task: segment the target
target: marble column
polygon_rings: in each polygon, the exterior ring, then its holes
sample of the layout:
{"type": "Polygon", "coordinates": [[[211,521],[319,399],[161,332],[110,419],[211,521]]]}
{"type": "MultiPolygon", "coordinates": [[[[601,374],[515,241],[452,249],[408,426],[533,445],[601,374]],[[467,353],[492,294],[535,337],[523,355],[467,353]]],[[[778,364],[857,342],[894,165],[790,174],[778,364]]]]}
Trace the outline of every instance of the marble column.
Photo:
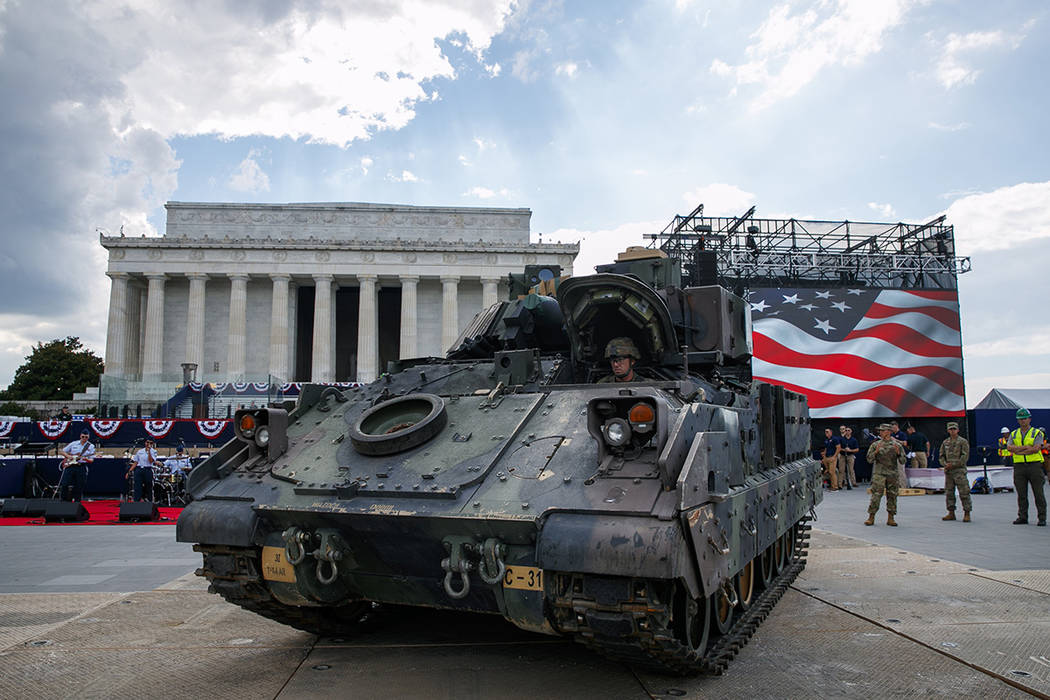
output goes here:
{"type": "Polygon", "coordinates": [[[400,329],[399,358],[413,358],[418,356],[417,290],[419,275],[400,275],[401,287],[401,306],[400,329]]]}
{"type": "Polygon", "coordinates": [[[142,289],[133,283],[128,284],[126,299],[126,328],[124,346],[124,363],[123,376],[130,380],[137,380],[141,375],[142,324],[143,294],[142,289]]]}
{"type": "Polygon", "coordinates": [[[227,341],[227,365],[225,374],[228,381],[244,381],[246,369],[246,337],[247,289],[248,275],[239,273],[228,274],[230,282],[230,294],[229,321],[227,341]]]}
{"type": "Polygon", "coordinates": [[[163,369],[164,312],[165,274],[147,274],[148,284],[144,346],[142,366],[143,382],[161,382],[163,369]]]}
{"type": "Polygon", "coordinates": [[[295,375],[297,364],[298,325],[299,321],[298,310],[298,285],[295,281],[289,283],[289,295],[290,303],[287,311],[289,335],[288,352],[288,358],[289,376],[286,381],[300,381],[301,378],[295,375]]]}
{"type": "Polygon", "coordinates": [[[202,380],[205,375],[205,369],[203,365],[203,357],[205,322],[205,301],[207,274],[199,273],[188,273],[189,285],[189,292],[187,312],[185,362],[197,364],[197,378],[202,380]]]}
{"type": "Polygon", "coordinates": [[[499,278],[482,278],[482,309],[487,309],[498,301],[498,288],[499,278]]]}
{"type": "Polygon", "coordinates": [[[372,274],[357,274],[359,285],[359,300],[357,354],[357,372],[356,381],[364,383],[374,381],[378,375],[378,332],[376,275],[372,274]]]}
{"type": "Polygon", "coordinates": [[[105,359],[105,374],[114,377],[126,377],[126,357],[128,326],[128,274],[121,272],[110,272],[106,274],[111,278],[111,294],[110,298],[105,359]]]}
{"type": "Polygon", "coordinates": [[[311,382],[329,382],[334,381],[332,347],[332,289],[333,275],[314,275],[315,288],[311,375],[311,382]]]}
{"type": "Polygon", "coordinates": [[[442,307],[442,336],[441,353],[446,353],[458,337],[460,332],[458,318],[458,283],[460,278],[456,276],[440,276],[443,288],[442,307]]]}
{"type": "Polygon", "coordinates": [[[289,359],[289,323],[288,303],[290,276],[286,274],[271,274],[272,286],[271,326],[270,343],[269,374],[284,381],[289,381],[288,363],[289,359]]]}

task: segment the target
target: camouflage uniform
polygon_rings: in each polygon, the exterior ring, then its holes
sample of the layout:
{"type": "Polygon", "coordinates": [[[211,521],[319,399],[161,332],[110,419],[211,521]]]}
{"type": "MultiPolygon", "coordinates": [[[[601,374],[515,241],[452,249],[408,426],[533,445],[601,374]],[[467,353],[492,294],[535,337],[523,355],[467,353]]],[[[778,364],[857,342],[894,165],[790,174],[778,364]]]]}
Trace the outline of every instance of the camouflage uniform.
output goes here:
{"type": "Polygon", "coordinates": [[[966,466],[968,460],[970,448],[967,440],[959,435],[945,439],[941,445],[939,455],[940,462],[945,471],[945,493],[947,510],[952,513],[956,508],[956,499],[955,492],[957,487],[964,512],[970,513],[972,505],[966,466]]]}
{"type": "Polygon", "coordinates": [[[871,496],[868,512],[872,517],[878,511],[884,491],[886,495],[886,506],[888,514],[892,516],[897,513],[897,499],[899,491],[898,460],[903,456],[903,448],[891,437],[874,442],[870,445],[866,456],[868,461],[873,467],[871,483],[871,496]]]}

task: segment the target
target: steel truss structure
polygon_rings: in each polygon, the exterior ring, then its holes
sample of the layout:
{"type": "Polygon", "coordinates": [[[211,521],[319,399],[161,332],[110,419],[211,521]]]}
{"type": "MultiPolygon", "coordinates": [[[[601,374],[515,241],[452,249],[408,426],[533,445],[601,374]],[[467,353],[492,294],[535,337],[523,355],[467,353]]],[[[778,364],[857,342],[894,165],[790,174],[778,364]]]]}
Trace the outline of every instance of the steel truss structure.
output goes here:
{"type": "Polygon", "coordinates": [[[687,216],[677,215],[659,234],[646,234],[651,244],[682,264],[684,285],[721,284],[729,288],[841,286],[889,288],[957,289],[957,275],[970,271],[970,257],[955,255],[953,226],[944,224],[944,215],[924,224],[885,223],[754,218],[754,206],[741,217],[704,217],[702,203],[687,216]]]}

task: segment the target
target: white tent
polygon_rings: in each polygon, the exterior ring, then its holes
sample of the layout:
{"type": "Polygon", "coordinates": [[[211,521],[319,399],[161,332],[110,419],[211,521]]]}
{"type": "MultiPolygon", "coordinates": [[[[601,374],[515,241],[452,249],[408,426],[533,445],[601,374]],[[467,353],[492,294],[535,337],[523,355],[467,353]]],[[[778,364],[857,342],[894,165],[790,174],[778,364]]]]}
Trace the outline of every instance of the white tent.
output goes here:
{"type": "Polygon", "coordinates": [[[974,408],[974,410],[989,409],[1015,409],[1023,407],[1031,410],[1050,408],[1050,389],[1005,389],[993,388],[974,408]]]}

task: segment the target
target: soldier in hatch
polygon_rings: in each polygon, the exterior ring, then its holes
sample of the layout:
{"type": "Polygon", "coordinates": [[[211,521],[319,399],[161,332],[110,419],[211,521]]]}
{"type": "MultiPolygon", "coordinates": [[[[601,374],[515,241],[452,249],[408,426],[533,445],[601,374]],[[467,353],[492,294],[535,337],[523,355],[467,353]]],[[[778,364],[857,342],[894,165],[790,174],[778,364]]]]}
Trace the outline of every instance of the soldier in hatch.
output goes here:
{"type": "Polygon", "coordinates": [[[904,449],[892,436],[892,427],[885,423],[878,426],[880,438],[869,446],[866,457],[873,468],[871,482],[871,497],[869,505],[869,518],[863,523],[869,526],[874,525],[874,519],[877,512],[884,492],[886,496],[886,506],[888,515],[887,526],[897,526],[894,517],[897,510],[897,499],[899,491],[898,460],[903,459],[904,449]]]}
{"type": "Polygon", "coordinates": [[[629,337],[618,337],[609,341],[606,346],[604,355],[610,362],[612,374],[599,379],[597,383],[613,383],[641,381],[641,379],[634,370],[634,365],[642,357],[633,340],[629,337]]]}

